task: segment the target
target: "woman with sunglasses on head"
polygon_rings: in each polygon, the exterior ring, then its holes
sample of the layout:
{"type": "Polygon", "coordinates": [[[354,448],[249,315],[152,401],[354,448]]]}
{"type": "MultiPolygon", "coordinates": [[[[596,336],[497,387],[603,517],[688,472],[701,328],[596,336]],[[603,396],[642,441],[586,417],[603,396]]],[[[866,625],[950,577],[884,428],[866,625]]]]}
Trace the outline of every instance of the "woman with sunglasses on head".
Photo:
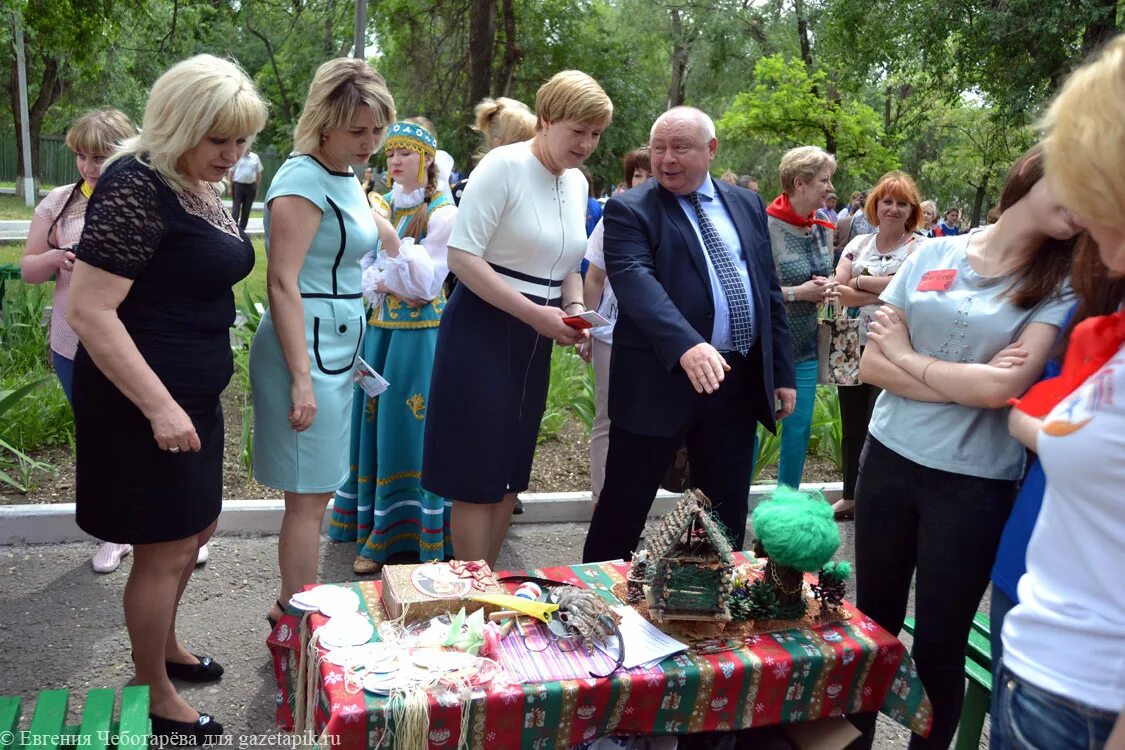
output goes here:
{"type": "Polygon", "coordinates": [[[362,259],[364,296],[371,304],[361,357],[390,383],[386,391],[373,398],[357,389],[353,398],[349,480],[337,491],[328,531],[331,539],[357,543],[353,572],[363,575],[378,573],[391,554],[406,553],[424,562],[451,558],[453,550],[449,535],[450,501],[424,490],[421,485],[422,445],[431,373],[445,298],[442,288],[448,269],[447,246],[457,208],[442,189],[433,124],[424,118],[411,118],[391,125],[384,144],[391,192],[373,199],[375,210],[388,218],[399,234],[387,243],[381,242],[362,259]]]}

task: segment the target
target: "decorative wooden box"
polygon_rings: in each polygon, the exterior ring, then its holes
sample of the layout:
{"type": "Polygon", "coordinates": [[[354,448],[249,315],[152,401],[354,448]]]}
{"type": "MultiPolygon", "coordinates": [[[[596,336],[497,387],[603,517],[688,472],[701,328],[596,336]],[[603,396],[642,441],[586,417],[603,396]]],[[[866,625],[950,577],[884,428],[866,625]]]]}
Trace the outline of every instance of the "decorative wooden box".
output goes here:
{"type": "Polygon", "coordinates": [[[455,613],[463,607],[467,613],[491,606],[470,600],[469,597],[482,594],[503,594],[507,592],[496,580],[488,565],[483,561],[452,561],[405,565],[386,565],[382,572],[382,601],[390,619],[397,619],[405,613],[405,624],[413,624],[447,613],[455,613]]]}

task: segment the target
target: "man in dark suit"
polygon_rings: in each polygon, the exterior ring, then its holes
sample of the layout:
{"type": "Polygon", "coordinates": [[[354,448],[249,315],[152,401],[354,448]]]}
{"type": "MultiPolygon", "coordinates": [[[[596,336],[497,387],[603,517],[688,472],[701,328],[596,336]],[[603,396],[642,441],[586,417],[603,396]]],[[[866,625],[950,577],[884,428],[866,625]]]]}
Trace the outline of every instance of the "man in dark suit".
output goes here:
{"type": "Polygon", "coordinates": [[[709,168],[718,147],[713,122],[705,113],[688,106],[667,110],[652,126],[649,143],[654,180],[610,200],[605,207],[605,254],[608,276],[619,301],[619,316],[614,330],[609,394],[610,436],[605,481],[586,539],[583,558],[587,562],[628,557],[636,546],[661,478],[680,445],[686,440],[693,484],[708,496],[735,549],[743,548],[756,423],[775,431],[776,421],[792,412],[796,396],[791,341],[770,245],[763,202],[757,194],[710,178],[709,168]]]}

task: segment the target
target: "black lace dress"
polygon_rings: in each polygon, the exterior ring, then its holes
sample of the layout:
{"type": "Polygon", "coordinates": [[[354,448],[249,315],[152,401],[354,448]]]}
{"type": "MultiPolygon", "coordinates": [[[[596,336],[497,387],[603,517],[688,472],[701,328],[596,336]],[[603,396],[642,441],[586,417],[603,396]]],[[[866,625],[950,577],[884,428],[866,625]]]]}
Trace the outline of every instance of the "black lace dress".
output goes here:
{"type": "Polygon", "coordinates": [[[77,456],[77,523],[85,531],[107,542],[139,544],[172,541],[198,533],[217,518],[221,509],[224,432],[220,396],[234,372],[229,333],[235,314],[232,286],[251,272],[255,251],[215,195],[205,197],[173,191],[154,171],[130,157],[112,164],[100,180],[87,209],[85,226],[77,252],[77,259],[134,282],[116,312],[146,362],[193,421],[202,445],[201,452],[172,453],[158,449],[149,420],[96,366],[82,345],[76,355],[74,380],[77,456]]]}

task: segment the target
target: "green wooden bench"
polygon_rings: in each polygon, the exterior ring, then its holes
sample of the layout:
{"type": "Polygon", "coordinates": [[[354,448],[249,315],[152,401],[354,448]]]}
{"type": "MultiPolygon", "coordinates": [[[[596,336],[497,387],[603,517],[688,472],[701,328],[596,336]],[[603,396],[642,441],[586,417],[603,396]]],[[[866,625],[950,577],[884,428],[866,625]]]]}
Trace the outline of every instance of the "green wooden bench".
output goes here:
{"type": "Polygon", "coordinates": [[[111,689],[97,689],[88,691],[80,725],[66,725],[68,709],[68,690],[63,689],[42,691],[37,698],[34,712],[26,729],[20,727],[22,698],[14,696],[0,696],[0,750],[12,748],[33,747],[50,750],[72,748],[87,750],[147,750],[151,733],[149,714],[149,686],[132,686],[123,688],[118,722],[114,721],[115,691],[111,689]]]}
{"type": "MultiPolygon", "coordinates": [[[[954,750],[978,750],[984,723],[990,705],[992,686],[992,665],[989,617],[982,613],[976,613],[966,651],[965,672],[968,682],[954,750]]],[[[915,631],[915,618],[907,618],[902,628],[912,635],[915,631]]]]}

